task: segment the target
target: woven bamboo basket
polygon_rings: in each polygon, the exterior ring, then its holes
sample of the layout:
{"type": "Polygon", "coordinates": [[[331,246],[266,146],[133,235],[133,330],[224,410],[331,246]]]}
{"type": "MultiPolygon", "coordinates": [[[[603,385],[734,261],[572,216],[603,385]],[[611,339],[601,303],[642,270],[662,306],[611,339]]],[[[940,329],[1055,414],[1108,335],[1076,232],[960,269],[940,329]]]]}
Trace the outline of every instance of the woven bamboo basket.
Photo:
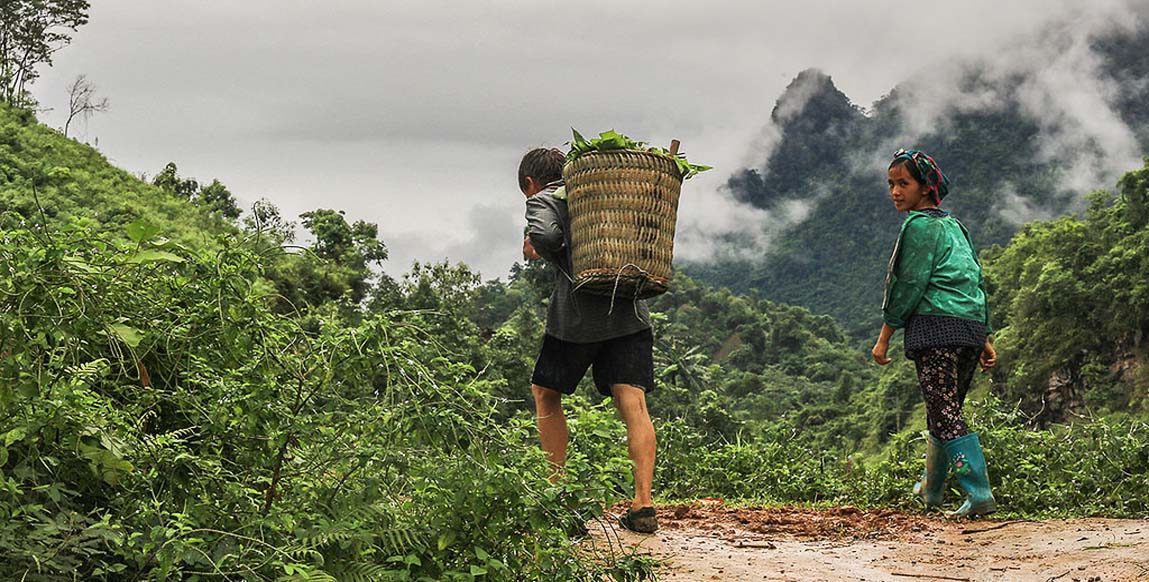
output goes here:
{"type": "Polygon", "coordinates": [[[563,171],[571,220],[572,266],[575,290],[621,298],[647,298],[666,292],[672,276],[673,243],[682,178],[674,160],[659,154],[633,150],[588,152],[566,164],[563,171]]]}

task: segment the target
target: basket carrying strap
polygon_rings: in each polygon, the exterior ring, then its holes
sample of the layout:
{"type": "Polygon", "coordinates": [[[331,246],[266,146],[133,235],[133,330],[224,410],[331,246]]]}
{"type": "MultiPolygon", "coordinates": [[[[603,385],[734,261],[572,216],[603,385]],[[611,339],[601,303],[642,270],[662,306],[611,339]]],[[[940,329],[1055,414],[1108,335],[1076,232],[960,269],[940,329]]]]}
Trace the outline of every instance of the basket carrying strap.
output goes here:
{"type": "Polygon", "coordinates": [[[629,267],[632,267],[644,275],[635,287],[635,293],[632,301],[634,308],[636,317],[639,317],[637,305],[638,298],[647,279],[646,275],[649,275],[642,268],[632,263],[620,266],[616,274],[615,283],[611,295],[611,301],[607,316],[612,315],[619,284],[623,271],[629,267]]]}

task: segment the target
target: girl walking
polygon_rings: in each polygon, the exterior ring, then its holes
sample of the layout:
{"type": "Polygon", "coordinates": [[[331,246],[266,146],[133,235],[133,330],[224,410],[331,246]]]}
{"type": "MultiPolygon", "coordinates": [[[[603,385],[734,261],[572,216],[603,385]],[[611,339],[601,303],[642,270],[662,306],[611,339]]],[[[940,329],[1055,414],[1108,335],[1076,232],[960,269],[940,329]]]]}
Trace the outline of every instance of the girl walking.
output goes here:
{"type": "Polygon", "coordinates": [[[947,473],[951,466],[967,499],[951,516],[958,517],[992,513],[997,507],[990,488],[985,459],[977,433],[970,432],[962,416],[962,405],[979,362],[983,372],[996,364],[996,355],[988,337],[991,330],[985,284],[977,254],[965,226],[939,207],[949,191],[949,180],[931,157],[918,150],[898,150],[888,168],[889,193],[896,209],[906,213],[888,268],[883,311],[883,327],[871,354],[879,365],[889,364],[888,345],[895,330],[904,328],[905,355],[914,361],[927,410],[928,440],[925,472],[913,491],[931,506],[941,506],[947,473]]]}

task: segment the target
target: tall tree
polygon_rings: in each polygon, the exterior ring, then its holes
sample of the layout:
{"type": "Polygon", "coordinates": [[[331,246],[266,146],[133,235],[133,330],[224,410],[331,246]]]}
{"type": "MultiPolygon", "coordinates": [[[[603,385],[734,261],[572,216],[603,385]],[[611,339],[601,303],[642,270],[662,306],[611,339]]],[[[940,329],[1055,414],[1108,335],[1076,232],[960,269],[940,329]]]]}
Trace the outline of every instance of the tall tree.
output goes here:
{"type": "Polygon", "coordinates": [[[1133,228],[1142,228],[1149,224],[1149,157],[1146,157],[1146,167],[1125,174],[1118,184],[1121,195],[1127,206],[1129,219],[1133,228]]]}
{"type": "Polygon", "coordinates": [[[313,235],[315,240],[311,250],[319,257],[352,267],[358,270],[366,270],[369,264],[378,264],[387,258],[387,250],[382,241],[378,240],[378,225],[360,220],[350,225],[344,217],[344,212],[330,209],[317,209],[300,215],[304,227],[313,235]]]}
{"type": "Polygon", "coordinates": [[[68,136],[71,123],[77,118],[87,121],[93,113],[107,111],[110,105],[107,97],[97,97],[95,86],[85,75],[80,74],[69,87],[69,112],[63,131],[64,135],[68,136]]]}
{"type": "Polygon", "coordinates": [[[194,201],[198,205],[229,219],[234,220],[238,218],[242,212],[238,206],[233,195],[217,178],[210,184],[201,188],[194,201]]]}
{"type": "Polygon", "coordinates": [[[71,40],[71,33],[88,22],[89,1],[85,0],[4,0],[0,5],[0,99],[7,103],[19,106],[27,106],[32,102],[26,88],[38,78],[37,67],[42,64],[51,65],[54,53],[68,45],[71,40]]]}
{"type": "Polygon", "coordinates": [[[174,162],[169,162],[153,179],[152,183],[156,186],[172,194],[188,200],[191,200],[200,189],[199,183],[195,180],[190,178],[185,179],[178,176],[178,168],[174,162]]]}
{"type": "Polygon", "coordinates": [[[360,220],[348,224],[343,212],[330,209],[317,209],[300,215],[302,225],[313,239],[308,251],[277,267],[278,271],[272,275],[284,298],[294,307],[317,306],[330,301],[346,299],[353,304],[359,304],[366,296],[375,277],[371,266],[379,264],[387,258],[387,248],[378,237],[378,225],[360,220]]]}

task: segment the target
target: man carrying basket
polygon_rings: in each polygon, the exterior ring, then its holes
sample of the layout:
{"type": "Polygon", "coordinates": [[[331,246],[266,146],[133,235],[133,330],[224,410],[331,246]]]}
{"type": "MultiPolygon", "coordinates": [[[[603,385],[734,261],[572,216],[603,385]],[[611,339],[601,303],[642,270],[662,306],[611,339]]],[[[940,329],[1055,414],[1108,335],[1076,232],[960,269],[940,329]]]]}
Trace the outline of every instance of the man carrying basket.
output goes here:
{"type": "Polygon", "coordinates": [[[526,259],[544,259],[556,267],[556,284],[549,301],[544,341],[531,379],[541,445],[551,463],[560,471],[565,462],[569,434],[562,406],[562,395],[573,393],[589,367],[593,367],[593,378],[599,393],[611,397],[627,429],[628,449],[633,466],[635,496],[630,509],[618,521],[623,528],[640,533],[653,533],[658,529],[651,496],[656,446],[655,432],[646,404],[646,393],[654,388],[653,357],[653,338],[648,308],[643,300],[620,300],[607,296],[574,292],[572,277],[570,219],[562,177],[565,155],[557,149],[537,148],[524,154],[518,172],[519,187],[526,197],[527,234],[522,245],[526,259]]]}

